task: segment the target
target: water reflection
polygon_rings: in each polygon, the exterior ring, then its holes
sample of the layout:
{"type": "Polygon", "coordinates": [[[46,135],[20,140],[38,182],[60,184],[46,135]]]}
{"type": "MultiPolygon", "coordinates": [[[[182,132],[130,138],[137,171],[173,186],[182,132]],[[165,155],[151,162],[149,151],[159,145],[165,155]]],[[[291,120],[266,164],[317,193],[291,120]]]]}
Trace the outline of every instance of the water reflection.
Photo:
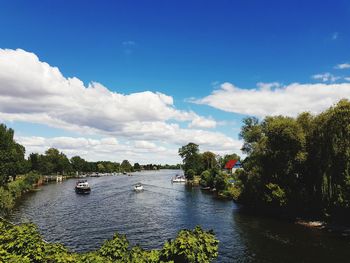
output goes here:
{"type": "Polygon", "coordinates": [[[275,219],[263,217],[258,217],[239,212],[233,214],[235,223],[246,248],[245,256],[248,262],[347,262],[350,255],[350,241],[338,236],[315,229],[311,229],[275,219]]]}

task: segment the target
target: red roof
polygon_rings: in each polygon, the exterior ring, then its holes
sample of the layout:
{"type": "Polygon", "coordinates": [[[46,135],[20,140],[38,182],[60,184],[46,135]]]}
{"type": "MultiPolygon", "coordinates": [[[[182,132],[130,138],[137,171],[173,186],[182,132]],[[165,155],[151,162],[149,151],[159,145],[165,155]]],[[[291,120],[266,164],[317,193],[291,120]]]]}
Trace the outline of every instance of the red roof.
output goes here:
{"type": "Polygon", "coordinates": [[[238,160],[230,160],[226,163],[225,168],[226,169],[232,169],[238,160]]]}

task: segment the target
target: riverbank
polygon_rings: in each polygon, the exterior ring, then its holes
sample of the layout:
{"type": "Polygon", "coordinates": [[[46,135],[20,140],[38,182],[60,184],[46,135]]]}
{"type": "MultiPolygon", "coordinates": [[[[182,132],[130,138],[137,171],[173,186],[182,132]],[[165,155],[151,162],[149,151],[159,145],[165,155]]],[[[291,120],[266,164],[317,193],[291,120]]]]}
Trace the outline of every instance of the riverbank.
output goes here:
{"type": "Polygon", "coordinates": [[[38,174],[32,172],[25,175],[19,176],[13,181],[9,182],[4,186],[0,188],[0,216],[6,216],[11,210],[22,196],[27,193],[37,188],[38,186],[43,184],[42,176],[38,174]]]}

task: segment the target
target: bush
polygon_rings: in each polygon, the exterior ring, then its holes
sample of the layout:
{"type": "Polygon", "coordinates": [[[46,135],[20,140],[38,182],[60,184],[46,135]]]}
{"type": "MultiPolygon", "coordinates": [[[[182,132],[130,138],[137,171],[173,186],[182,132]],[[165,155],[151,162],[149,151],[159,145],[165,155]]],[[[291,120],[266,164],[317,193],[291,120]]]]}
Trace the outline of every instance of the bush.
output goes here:
{"type": "Polygon", "coordinates": [[[274,207],[282,207],[286,205],[287,204],[287,200],[285,192],[279,185],[271,183],[270,183],[266,185],[266,191],[264,197],[264,201],[268,204],[274,207]]]}
{"type": "Polygon", "coordinates": [[[190,180],[194,180],[193,179],[196,173],[195,172],[193,169],[188,169],[190,170],[187,170],[185,174],[186,178],[186,179],[190,180]]]}
{"type": "Polygon", "coordinates": [[[14,204],[14,200],[11,194],[8,190],[6,190],[2,187],[0,187],[0,216],[4,216],[5,215],[13,208],[14,204]]]}
{"type": "Polygon", "coordinates": [[[181,230],[175,240],[166,242],[161,252],[160,260],[167,262],[170,261],[172,262],[193,263],[199,263],[210,262],[218,256],[218,241],[215,237],[213,232],[206,232],[202,230],[198,225],[193,231],[187,230],[181,230]]]}
{"type": "Polygon", "coordinates": [[[201,175],[200,184],[205,187],[210,186],[210,182],[212,181],[211,179],[211,175],[210,171],[206,170],[204,171],[203,171],[201,175]]]}
{"type": "Polygon", "coordinates": [[[110,263],[115,262],[138,263],[173,262],[190,263],[199,263],[210,262],[218,256],[218,241],[211,231],[203,231],[200,227],[196,227],[193,231],[189,230],[181,230],[178,234],[175,240],[171,240],[167,241],[161,250],[145,250],[138,246],[130,247],[129,242],[124,235],[115,234],[112,240],[106,241],[99,250],[82,254],[69,252],[63,245],[50,243],[45,242],[37,230],[36,226],[32,224],[13,225],[0,218],[0,262],[28,263],[31,262],[42,263],[46,262],[65,263],[75,262],[78,263],[110,263]]]}
{"type": "Polygon", "coordinates": [[[228,182],[226,177],[224,173],[220,172],[216,175],[216,176],[214,180],[214,185],[217,191],[221,191],[227,189],[228,185],[228,182]]]}

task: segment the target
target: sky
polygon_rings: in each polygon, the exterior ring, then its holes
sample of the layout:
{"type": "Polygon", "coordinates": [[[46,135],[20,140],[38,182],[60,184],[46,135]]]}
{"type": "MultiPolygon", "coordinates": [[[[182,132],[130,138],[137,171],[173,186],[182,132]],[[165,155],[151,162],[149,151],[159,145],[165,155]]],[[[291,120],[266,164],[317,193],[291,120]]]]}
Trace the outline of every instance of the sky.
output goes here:
{"type": "Polygon", "coordinates": [[[121,161],[125,159],[142,163],[177,163],[181,161],[178,155],[178,148],[190,142],[198,143],[201,151],[212,151],[221,155],[240,152],[242,142],[239,135],[243,117],[254,116],[261,118],[271,115],[297,116],[300,112],[307,111],[316,114],[333,105],[342,98],[350,98],[350,1],[341,0],[307,1],[234,1],[229,0],[205,1],[106,1],[84,1],[52,0],[32,1],[0,0],[0,122],[14,129],[16,140],[26,147],[26,153],[36,152],[43,153],[50,147],[58,148],[70,157],[77,155],[92,161],[102,160],[121,161]]]}

